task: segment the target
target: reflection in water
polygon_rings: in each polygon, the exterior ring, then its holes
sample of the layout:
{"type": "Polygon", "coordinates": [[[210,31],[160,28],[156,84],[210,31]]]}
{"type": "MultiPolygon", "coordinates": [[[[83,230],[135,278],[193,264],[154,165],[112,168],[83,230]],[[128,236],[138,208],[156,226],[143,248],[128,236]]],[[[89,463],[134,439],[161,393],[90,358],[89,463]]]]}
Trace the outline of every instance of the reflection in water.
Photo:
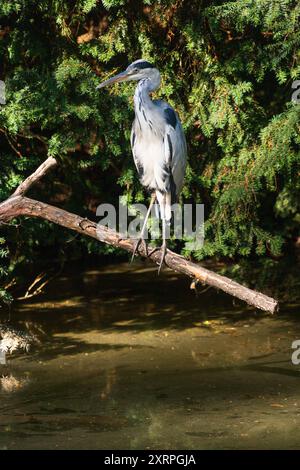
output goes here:
{"type": "Polygon", "coordinates": [[[197,297],[189,290],[189,281],[167,271],[158,278],[155,268],[132,266],[122,265],[63,276],[50,286],[47,295],[19,304],[12,316],[18,330],[27,330],[36,337],[35,346],[26,354],[20,351],[10,356],[8,364],[0,367],[0,448],[48,449],[118,449],[139,448],[143,449],[246,448],[300,448],[300,425],[299,369],[291,364],[291,342],[300,338],[300,325],[297,319],[298,305],[286,308],[280,316],[271,317],[249,309],[243,304],[233,306],[231,298],[210,289],[197,297]]]}
{"type": "Polygon", "coordinates": [[[111,394],[113,385],[116,383],[117,377],[117,372],[116,368],[114,368],[106,372],[106,381],[105,385],[100,394],[101,399],[107,399],[110,395],[111,394]]]}
{"type": "Polygon", "coordinates": [[[36,335],[29,331],[33,328],[29,323],[27,326],[27,331],[23,331],[15,329],[10,325],[5,325],[0,323],[0,351],[7,353],[13,353],[14,351],[21,350],[28,352],[33,343],[39,342],[36,335]]]}
{"type": "Polygon", "coordinates": [[[10,374],[10,375],[0,377],[0,390],[7,393],[11,393],[21,389],[22,388],[26,385],[28,384],[28,378],[17,378],[10,374]]]}

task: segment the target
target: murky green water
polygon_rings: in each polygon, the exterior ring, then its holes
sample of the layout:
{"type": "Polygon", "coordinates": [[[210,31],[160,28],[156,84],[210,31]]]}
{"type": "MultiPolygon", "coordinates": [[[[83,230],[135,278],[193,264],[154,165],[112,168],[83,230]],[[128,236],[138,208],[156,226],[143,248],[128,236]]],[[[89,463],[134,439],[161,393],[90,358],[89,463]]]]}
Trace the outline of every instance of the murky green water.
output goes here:
{"type": "Polygon", "coordinates": [[[170,272],[158,277],[155,269],[144,264],[130,266],[126,264],[60,277],[50,285],[47,294],[18,304],[12,314],[12,322],[36,332],[42,341],[27,354],[16,354],[11,357],[7,366],[0,366],[0,449],[173,449],[300,448],[300,367],[291,364],[291,342],[300,338],[299,305],[285,305],[277,317],[255,313],[241,304],[234,306],[230,298],[211,289],[196,296],[189,288],[189,281],[170,272]]]}

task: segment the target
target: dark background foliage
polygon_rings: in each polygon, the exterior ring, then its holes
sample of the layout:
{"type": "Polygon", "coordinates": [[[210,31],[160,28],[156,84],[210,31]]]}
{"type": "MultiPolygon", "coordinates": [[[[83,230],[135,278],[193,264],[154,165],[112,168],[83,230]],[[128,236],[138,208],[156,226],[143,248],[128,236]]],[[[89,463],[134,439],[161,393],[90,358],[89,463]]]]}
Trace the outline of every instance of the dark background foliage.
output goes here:
{"type": "MultiPolygon", "coordinates": [[[[287,254],[299,237],[299,153],[300,105],[291,101],[293,81],[300,78],[300,2],[291,0],[245,0],[223,1],[179,0],[175,1],[91,0],[2,0],[0,7],[0,79],[5,80],[7,104],[0,107],[0,200],[5,199],[22,179],[29,174],[50,154],[60,161],[59,168],[48,176],[31,192],[32,196],[93,219],[97,205],[103,202],[116,202],[121,194],[129,202],[146,200],[147,195],[139,185],[131,155],[129,139],[133,110],[133,83],[98,92],[94,89],[99,82],[141,57],[155,63],[162,73],[162,85],[157,94],[175,107],[181,117],[188,141],[189,164],[182,198],[187,202],[205,203],[205,244],[202,250],[190,253],[188,244],[177,246],[185,255],[201,259],[213,256],[237,262],[243,258],[276,258],[287,254]]],[[[74,258],[83,259],[88,253],[107,254],[113,250],[87,239],[75,237],[63,229],[38,220],[16,221],[16,227],[1,227],[0,273],[4,287],[25,269],[27,274],[42,256],[44,263],[74,258]]],[[[3,300],[9,301],[7,290],[1,289],[3,300]]]]}

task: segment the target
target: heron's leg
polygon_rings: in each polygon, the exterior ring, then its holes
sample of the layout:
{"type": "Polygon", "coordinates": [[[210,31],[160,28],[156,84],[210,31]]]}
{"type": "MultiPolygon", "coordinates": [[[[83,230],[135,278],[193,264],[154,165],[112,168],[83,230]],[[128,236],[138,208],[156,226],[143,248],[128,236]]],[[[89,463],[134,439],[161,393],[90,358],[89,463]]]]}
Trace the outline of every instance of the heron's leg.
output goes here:
{"type": "Polygon", "coordinates": [[[151,196],[151,199],[149,207],[143,224],[140,235],[137,241],[136,241],[131,260],[131,262],[133,261],[136,253],[140,244],[140,243],[144,243],[144,249],[146,253],[147,257],[148,255],[148,250],[147,245],[144,239],[144,234],[147,224],[148,219],[151,212],[151,210],[155,201],[156,197],[155,193],[154,192],[151,196]]]}
{"type": "Polygon", "coordinates": [[[161,247],[162,255],[158,270],[158,274],[160,274],[161,269],[164,262],[166,253],[167,251],[166,232],[166,220],[164,217],[162,220],[162,234],[163,242],[161,247]]]}

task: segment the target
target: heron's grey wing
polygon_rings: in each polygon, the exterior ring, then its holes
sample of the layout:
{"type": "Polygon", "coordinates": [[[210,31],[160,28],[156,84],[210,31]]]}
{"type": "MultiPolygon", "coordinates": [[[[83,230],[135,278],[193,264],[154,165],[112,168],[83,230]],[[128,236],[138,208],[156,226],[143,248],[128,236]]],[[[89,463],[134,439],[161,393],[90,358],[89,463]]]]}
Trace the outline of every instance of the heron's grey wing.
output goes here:
{"type": "Polygon", "coordinates": [[[163,107],[164,117],[166,122],[164,139],[165,161],[165,170],[168,175],[165,182],[168,183],[169,188],[165,188],[171,192],[172,205],[176,201],[182,188],[186,169],[187,150],[185,136],[179,119],[177,114],[168,104],[163,102],[163,107]]]}

